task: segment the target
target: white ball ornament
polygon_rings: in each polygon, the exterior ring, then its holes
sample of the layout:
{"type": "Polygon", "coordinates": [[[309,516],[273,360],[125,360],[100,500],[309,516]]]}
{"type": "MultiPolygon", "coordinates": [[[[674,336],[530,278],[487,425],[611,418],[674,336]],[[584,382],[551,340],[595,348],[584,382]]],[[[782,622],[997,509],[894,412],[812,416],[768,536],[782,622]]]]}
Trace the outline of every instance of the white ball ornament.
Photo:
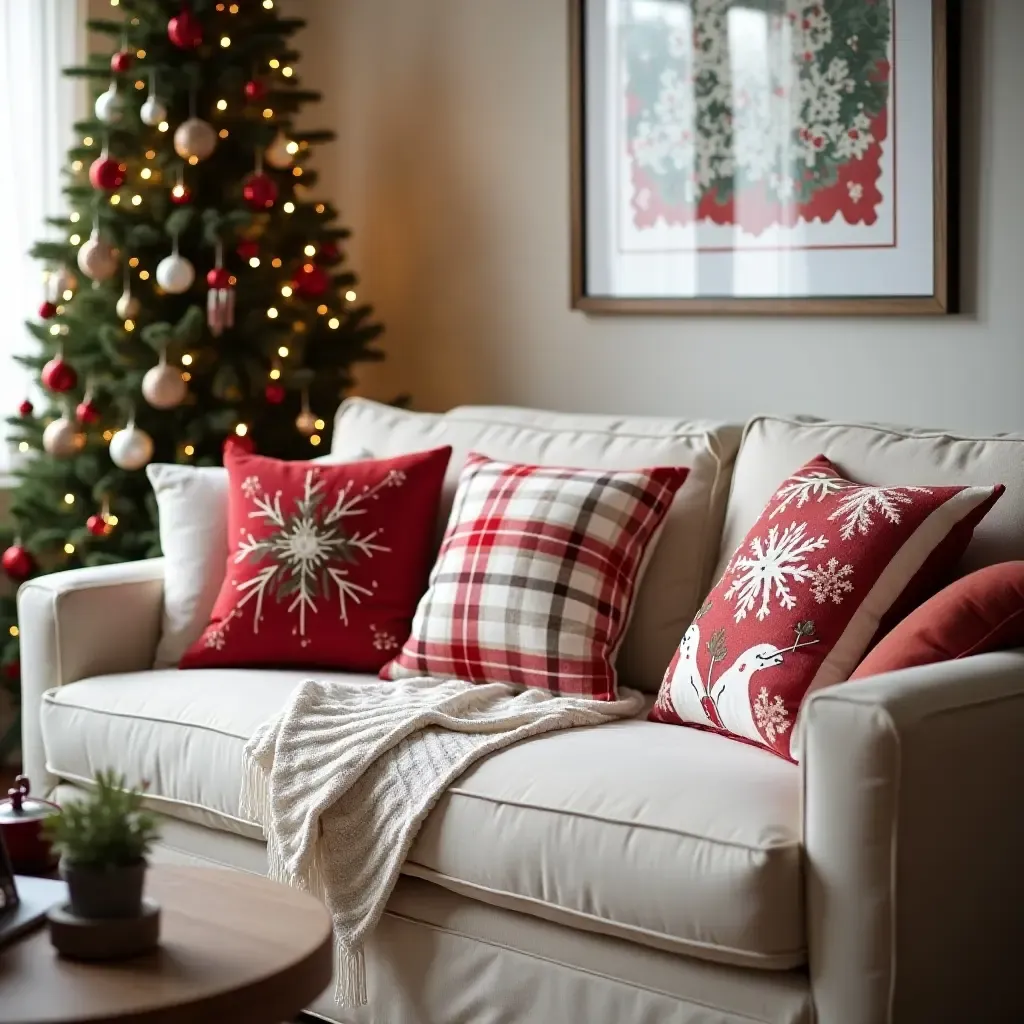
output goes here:
{"type": "Polygon", "coordinates": [[[79,249],[77,259],[79,268],[85,276],[96,282],[101,282],[108,279],[116,273],[118,266],[116,251],[111,245],[100,237],[98,230],[94,228],[90,238],[85,241],[79,249]]]}
{"type": "Polygon", "coordinates": [[[215,129],[207,122],[198,118],[190,118],[179,125],[174,134],[174,150],[183,160],[193,156],[200,160],[208,158],[214,151],[217,141],[217,135],[215,129]]]}
{"type": "Polygon", "coordinates": [[[149,405],[157,409],[164,410],[176,407],[184,401],[188,389],[179,369],[168,364],[162,355],[160,362],[144,375],[141,386],[143,396],[149,405]]]}
{"type": "Polygon", "coordinates": [[[98,96],[94,105],[95,117],[103,123],[110,125],[120,121],[124,111],[124,104],[116,82],[111,82],[108,90],[98,96]]]}
{"type": "Polygon", "coordinates": [[[276,169],[285,169],[291,166],[293,159],[287,148],[289,140],[283,133],[279,132],[275,137],[265,151],[264,156],[267,164],[276,169]]]}
{"type": "Polygon", "coordinates": [[[79,429],[77,423],[65,414],[47,425],[42,436],[42,443],[45,451],[56,458],[68,458],[79,452],[85,444],[85,436],[79,429]]]}
{"type": "Polygon", "coordinates": [[[153,127],[158,125],[167,118],[167,109],[154,94],[150,93],[140,109],[140,118],[145,125],[153,127]]]}
{"type": "Polygon", "coordinates": [[[156,269],[156,279],[159,286],[166,292],[170,294],[179,294],[187,291],[192,285],[195,279],[195,270],[190,261],[175,251],[170,255],[161,260],[156,269]]]}
{"type": "Polygon", "coordinates": [[[133,296],[130,291],[126,289],[118,299],[115,308],[118,317],[122,320],[136,319],[140,311],[141,305],[138,299],[133,296]]]}
{"type": "Polygon", "coordinates": [[[134,471],[145,467],[152,458],[154,447],[151,436],[139,427],[131,419],[125,428],[115,433],[109,444],[109,454],[114,465],[123,470],[134,471]]]}

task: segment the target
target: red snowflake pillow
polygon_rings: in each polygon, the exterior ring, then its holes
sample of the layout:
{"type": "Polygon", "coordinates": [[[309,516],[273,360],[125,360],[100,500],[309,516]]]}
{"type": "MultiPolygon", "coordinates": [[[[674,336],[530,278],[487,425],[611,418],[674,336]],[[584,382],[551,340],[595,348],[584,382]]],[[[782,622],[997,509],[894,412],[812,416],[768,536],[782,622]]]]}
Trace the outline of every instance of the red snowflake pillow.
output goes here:
{"type": "Polygon", "coordinates": [[[910,595],[922,600],[962,555],[975,527],[1003,492],[1003,485],[980,487],[867,486],[845,479],[828,459],[820,455],[782,483],[746,537],[687,631],[665,675],[651,720],[716,730],[767,748],[788,759],[798,761],[797,713],[812,690],[848,679],[888,612],[905,606],[910,595]]]}
{"type": "Polygon", "coordinates": [[[377,672],[407,638],[416,605],[425,588],[432,558],[438,502],[451,447],[392,458],[333,464],[282,461],[229,448],[224,458],[229,477],[228,556],[224,581],[207,628],[185,654],[179,667],[312,665],[362,672],[377,672]]]}

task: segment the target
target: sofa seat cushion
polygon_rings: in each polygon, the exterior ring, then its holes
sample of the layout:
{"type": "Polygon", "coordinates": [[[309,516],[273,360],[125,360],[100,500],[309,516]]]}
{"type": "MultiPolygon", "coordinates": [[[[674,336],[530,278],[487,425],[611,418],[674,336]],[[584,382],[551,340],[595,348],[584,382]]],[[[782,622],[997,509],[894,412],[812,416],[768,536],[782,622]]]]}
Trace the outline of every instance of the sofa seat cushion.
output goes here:
{"type": "MultiPolygon", "coordinates": [[[[788,969],[806,962],[800,839],[800,769],[768,753],[712,734],[634,720],[540,736],[482,759],[452,785],[426,820],[403,871],[481,901],[576,927],[715,962],[767,969],[788,969]]],[[[242,747],[254,730],[281,707],[304,673],[245,670],[166,670],[96,677],[47,692],[43,701],[42,722],[49,771],[72,782],[87,782],[99,768],[112,767],[134,780],[149,780],[149,804],[164,814],[259,839],[261,830],[238,816],[242,747]]]]}

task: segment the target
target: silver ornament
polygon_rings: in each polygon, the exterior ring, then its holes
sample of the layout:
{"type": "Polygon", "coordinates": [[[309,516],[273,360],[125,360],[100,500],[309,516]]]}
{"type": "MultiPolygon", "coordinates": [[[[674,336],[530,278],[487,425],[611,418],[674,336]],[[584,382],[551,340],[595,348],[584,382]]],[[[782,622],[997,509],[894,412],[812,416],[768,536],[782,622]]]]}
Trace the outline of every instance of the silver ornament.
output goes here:
{"type": "Polygon", "coordinates": [[[70,419],[66,414],[46,425],[42,437],[42,443],[45,451],[56,458],[69,458],[81,450],[85,443],[85,436],[80,430],[76,422],[70,419]]]}
{"type": "Polygon", "coordinates": [[[109,125],[119,122],[123,116],[124,106],[123,100],[118,90],[116,81],[112,81],[107,91],[98,96],[94,105],[95,116],[101,122],[109,125]]]}
{"type": "Polygon", "coordinates": [[[174,134],[174,148],[177,154],[184,160],[194,156],[199,160],[207,159],[214,151],[217,141],[217,134],[213,127],[207,122],[198,118],[190,118],[179,125],[174,134]]]}
{"type": "Polygon", "coordinates": [[[115,308],[118,317],[122,320],[136,319],[141,307],[139,300],[132,295],[129,289],[125,289],[117,301],[115,308]]]}
{"type": "Polygon", "coordinates": [[[111,245],[100,237],[98,229],[94,228],[89,239],[84,242],[79,249],[77,259],[79,268],[85,276],[96,282],[101,282],[108,279],[116,273],[118,266],[116,251],[111,245]]]}
{"type": "Polygon", "coordinates": [[[187,291],[192,285],[195,279],[195,269],[189,260],[181,256],[177,252],[173,253],[161,260],[156,269],[156,280],[160,287],[169,294],[179,294],[187,291]]]}
{"type": "Polygon", "coordinates": [[[156,126],[167,118],[167,109],[152,92],[150,94],[140,108],[140,117],[143,123],[148,126],[156,126]]]}
{"type": "Polygon", "coordinates": [[[310,436],[316,431],[316,416],[310,409],[303,409],[298,416],[296,420],[296,427],[303,435],[310,436]]]}
{"type": "Polygon", "coordinates": [[[134,421],[130,421],[125,428],[115,433],[109,444],[109,452],[112,462],[119,468],[130,471],[141,469],[148,464],[152,457],[154,448],[152,438],[143,430],[135,425],[134,421]]]}
{"type": "Polygon", "coordinates": [[[153,367],[144,375],[141,386],[143,396],[149,405],[157,409],[166,410],[180,405],[187,395],[188,389],[179,369],[168,364],[162,354],[159,364],[153,367]]]}
{"type": "Polygon", "coordinates": [[[279,131],[265,151],[264,157],[268,165],[276,169],[285,169],[291,166],[294,157],[288,151],[289,139],[279,131]]]}

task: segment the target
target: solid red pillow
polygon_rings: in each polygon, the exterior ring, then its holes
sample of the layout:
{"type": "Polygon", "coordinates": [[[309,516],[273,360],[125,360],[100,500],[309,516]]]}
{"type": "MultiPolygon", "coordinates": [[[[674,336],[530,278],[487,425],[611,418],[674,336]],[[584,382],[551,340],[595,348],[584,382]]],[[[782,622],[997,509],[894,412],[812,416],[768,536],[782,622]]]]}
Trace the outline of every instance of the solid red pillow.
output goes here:
{"type": "Polygon", "coordinates": [[[887,634],[856,668],[850,678],[857,679],[909,667],[956,659],[985,652],[1024,646],[1024,560],[991,565],[955,581],[919,607],[887,634]]]}
{"type": "Polygon", "coordinates": [[[224,461],[229,475],[228,556],[225,577],[207,628],[181,659],[180,668],[288,665],[313,665],[360,672],[376,672],[399,648],[409,634],[411,620],[430,570],[438,502],[451,447],[397,457],[337,464],[289,462],[228,449],[224,461]]]}

